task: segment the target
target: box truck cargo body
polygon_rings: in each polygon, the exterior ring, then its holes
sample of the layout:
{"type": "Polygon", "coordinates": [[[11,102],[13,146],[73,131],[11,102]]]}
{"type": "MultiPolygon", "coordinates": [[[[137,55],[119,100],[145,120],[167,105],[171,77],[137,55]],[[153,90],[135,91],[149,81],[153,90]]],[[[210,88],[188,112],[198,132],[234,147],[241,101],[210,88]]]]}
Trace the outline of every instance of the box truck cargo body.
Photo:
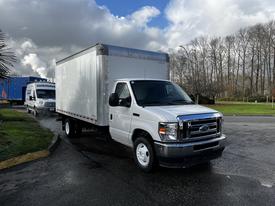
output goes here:
{"type": "Polygon", "coordinates": [[[184,167],[206,162],[221,156],[225,146],[226,137],[222,131],[223,118],[221,113],[209,108],[195,104],[179,85],[169,81],[169,59],[166,53],[147,51],[101,44],[97,45],[84,50],[57,62],[56,73],[56,111],[61,115],[62,127],[68,137],[80,137],[82,127],[93,126],[108,132],[108,137],[115,141],[132,148],[135,162],[140,169],[146,172],[152,171],[156,164],[171,167],[184,167]]]}
{"type": "Polygon", "coordinates": [[[100,44],[89,48],[69,57],[57,62],[56,75],[56,111],[60,113],[74,117],[101,126],[108,126],[108,99],[114,85],[116,79],[127,78],[146,78],[169,79],[168,55],[165,53],[160,53],[140,50],[100,44]]]}

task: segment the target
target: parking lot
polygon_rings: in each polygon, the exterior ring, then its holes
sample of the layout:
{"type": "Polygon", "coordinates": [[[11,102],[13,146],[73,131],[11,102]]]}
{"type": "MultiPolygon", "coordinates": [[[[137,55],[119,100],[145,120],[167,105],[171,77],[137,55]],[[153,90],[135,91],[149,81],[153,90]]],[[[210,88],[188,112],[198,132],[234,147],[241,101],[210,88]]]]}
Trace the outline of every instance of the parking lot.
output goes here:
{"type": "Polygon", "coordinates": [[[152,174],[145,174],[138,170],[135,166],[128,148],[116,143],[108,143],[102,135],[92,132],[84,133],[82,137],[70,140],[66,138],[61,130],[61,123],[54,121],[56,117],[40,118],[41,124],[55,132],[61,134],[62,141],[54,154],[47,158],[5,170],[0,172],[0,205],[135,205],[275,205],[275,157],[275,117],[225,117],[224,133],[228,136],[228,145],[221,159],[214,160],[211,164],[185,169],[174,169],[160,168],[152,174]]]}

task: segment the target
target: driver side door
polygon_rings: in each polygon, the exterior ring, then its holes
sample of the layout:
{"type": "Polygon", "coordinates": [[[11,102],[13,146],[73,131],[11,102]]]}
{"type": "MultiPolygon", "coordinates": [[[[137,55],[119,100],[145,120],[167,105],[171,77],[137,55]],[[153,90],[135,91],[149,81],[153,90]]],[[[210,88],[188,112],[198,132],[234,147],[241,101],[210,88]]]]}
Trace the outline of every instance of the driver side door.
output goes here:
{"type": "Polygon", "coordinates": [[[130,133],[132,117],[132,101],[129,89],[127,83],[122,82],[118,82],[116,86],[115,93],[118,95],[119,99],[119,105],[114,107],[110,106],[109,109],[109,121],[110,131],[112,138],[116,141],[126,145],[130,145],[130,136],[129,138],[130,133]],[[125,101],[127,101],[129,106],[125,106],[125,101]]]}
{"type": "Polygon", "coordinates": [[[36,96],[35,89],[32,89],[31,94],[29,98],[30,98],[30,102],[29,100],[30,104],[30,107],[34,108],[36,99],[36,96]]]}

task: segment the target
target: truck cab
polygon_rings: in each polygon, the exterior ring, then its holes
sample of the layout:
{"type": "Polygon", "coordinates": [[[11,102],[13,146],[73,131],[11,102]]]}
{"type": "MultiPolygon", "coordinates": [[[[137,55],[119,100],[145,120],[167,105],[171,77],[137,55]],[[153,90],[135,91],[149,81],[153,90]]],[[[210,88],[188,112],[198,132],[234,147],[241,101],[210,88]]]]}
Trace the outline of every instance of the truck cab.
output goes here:
{"type": "Polygon", "coordinates": [[[27,85],[26,91],[25,102],[24,104],[26,108],[28,113],[33,112],[34,116],[36,116],[39,114],[49,112],[55,112],[55,84],[50,82],[35,82],[27,85]]]}
{"type": "Polygon", "coordinates": [[[195,104],[182,88],[175,84],[167,80],[151,79],[122,79],[116,81],[112,92],[109,98],[109,129],[111,137],[116,141],[133,148],[134,159],[137,165],[144,171],[151,171],[157,164],[170,167],[184,167],[206,162],[216,158],[220,157],[225,147],[226,136],[222,132],[223,117],[221,113],[209,108],[195,104]]]}

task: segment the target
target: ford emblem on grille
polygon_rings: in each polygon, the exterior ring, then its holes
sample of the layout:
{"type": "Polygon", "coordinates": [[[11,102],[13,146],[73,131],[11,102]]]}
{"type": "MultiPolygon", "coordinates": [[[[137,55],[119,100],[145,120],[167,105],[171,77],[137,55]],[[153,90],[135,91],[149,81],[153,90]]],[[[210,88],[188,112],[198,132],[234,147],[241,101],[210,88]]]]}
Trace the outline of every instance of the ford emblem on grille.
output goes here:
{"type": "Polygon", "coordinates": [[[202,125],[199,129],[200,132],[205,132],[210,128],[206,125],[202,125]]]}

